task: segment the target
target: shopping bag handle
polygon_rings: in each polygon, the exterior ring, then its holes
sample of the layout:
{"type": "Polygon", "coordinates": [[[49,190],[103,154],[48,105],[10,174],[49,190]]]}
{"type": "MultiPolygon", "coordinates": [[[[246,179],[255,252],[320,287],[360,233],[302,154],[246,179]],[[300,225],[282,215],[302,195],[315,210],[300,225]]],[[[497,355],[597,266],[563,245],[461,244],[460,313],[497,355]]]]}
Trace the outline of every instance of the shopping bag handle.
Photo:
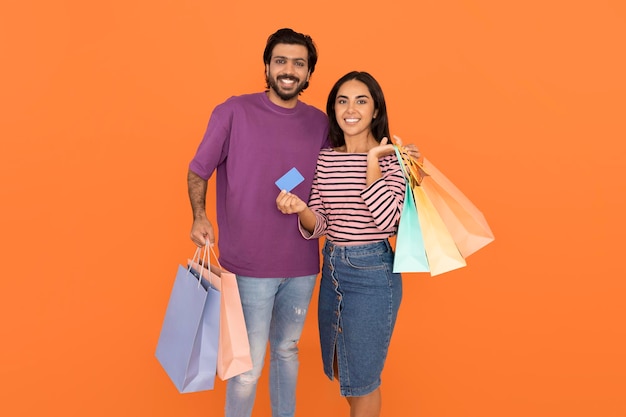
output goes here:
{"type": "Polygon", "coordinates": [[[208,241],[207,244],[207,246],[209,246],[210,251],[217,264],[221,271],[223,269],[219,261],[218,257],[215,252],[213,248],[213,245],[208,245],[208,241]]]}
{"type": "MultiPolygon", "coordinates": [[[[198,288],[201,286],[202,274],[207,264],[208,259],[210,264],[209,253],[209,246],[212,254],[217,258],[213,249],[208,240],[207,240],[203,248],[197,247],[195,252],[188,266],[187,272],[191,273],[192,265],[196,264],[202,267],[199,272],[198,283],[198,288]],[[202,259],[200,259],[200,254],[202,254],[202,259]]],[[[211,274],[207,274],[209,275],[209,282],[212,286],[211,274]]],[[[219,266],[219,260],[218,263],[219,266]]]]}
{"type": "MultiPolygon", "coordinates": [[[[191,267],[194,263],[201,266],[200,277],[205,268],[210,272],[211,271],[210,264],[210,254],[214,258],[216,263],[220,270],[223,270],[216,253],[212,245],[207,240],[203,248],[198,247],[192,259],[188,270],[190,271],[191,267]],[[202,257],[201,264],[199,257],[202,250],[202,257]]],[[[211,274],[209,272],[209,282],[212,286],[211,274]]],[[[200,279],[197,284],[200,285],[200,279]]]]}
{"type": "Polygon", "coordinates": [[[408,183],[412,187],[421,185],[424,177],[429,175],[423,164],[421,163],[410,155],[404,146],[394,145],[398,159],[402,167],[408,183]]]}

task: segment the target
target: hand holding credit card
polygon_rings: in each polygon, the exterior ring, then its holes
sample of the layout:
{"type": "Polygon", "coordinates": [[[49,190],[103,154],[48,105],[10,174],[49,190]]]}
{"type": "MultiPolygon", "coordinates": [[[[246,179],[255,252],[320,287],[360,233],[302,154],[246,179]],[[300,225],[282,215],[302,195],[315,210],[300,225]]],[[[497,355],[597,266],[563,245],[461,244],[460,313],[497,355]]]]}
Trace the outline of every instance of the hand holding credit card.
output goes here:
{"type": "Polygon", "coordinates": [[[295,188],[299,184],[305,179],[295,167],[294,167],[285,174],[275,182],[276,186],[281,190],[285,190],[289,192],[295,188]]]}

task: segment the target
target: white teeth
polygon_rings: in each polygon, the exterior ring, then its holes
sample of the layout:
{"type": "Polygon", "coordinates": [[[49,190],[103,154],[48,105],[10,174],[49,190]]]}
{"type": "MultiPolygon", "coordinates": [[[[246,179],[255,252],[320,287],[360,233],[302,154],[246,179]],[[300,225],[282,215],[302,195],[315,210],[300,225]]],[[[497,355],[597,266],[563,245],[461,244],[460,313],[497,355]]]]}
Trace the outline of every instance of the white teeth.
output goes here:
{"type": "Polygon", "coordinates": [[[354,119],[352,118],[350,119],[346,119],[344,120],[348,123],[355,123],[359,121],[359,119],[354,118],[354,119]]]}

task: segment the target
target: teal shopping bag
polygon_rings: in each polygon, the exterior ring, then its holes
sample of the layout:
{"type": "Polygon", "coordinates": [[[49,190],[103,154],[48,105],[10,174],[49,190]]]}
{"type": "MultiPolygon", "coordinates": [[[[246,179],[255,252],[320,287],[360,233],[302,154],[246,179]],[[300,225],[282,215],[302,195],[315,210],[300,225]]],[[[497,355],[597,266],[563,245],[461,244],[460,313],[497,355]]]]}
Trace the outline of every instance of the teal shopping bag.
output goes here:
{"type": "Polygon", "coordinates": [[[395,249],[395,255],[393,267],[393,273],[410,272],[428,272],[429,268],[416,205],[414,199],[413,192],[408,180],[408,176],[403,163],[402,158],[397,147],[395,147],[395,151],[405,176],[406,183],[404,203],[399,223],[395,249]]]}

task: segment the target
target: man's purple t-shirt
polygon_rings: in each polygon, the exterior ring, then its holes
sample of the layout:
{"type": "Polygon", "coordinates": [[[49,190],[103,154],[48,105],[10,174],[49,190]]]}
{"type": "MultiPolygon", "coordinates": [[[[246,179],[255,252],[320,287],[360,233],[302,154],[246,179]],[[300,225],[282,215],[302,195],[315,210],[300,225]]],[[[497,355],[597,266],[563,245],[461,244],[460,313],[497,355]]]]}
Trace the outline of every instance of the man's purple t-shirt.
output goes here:
{"type": "Polygon", "coordinates": [[[264,92],[232,97],[216,107],[211,116],[203,139],[188,169],[208,181],[216,168],[216,186],[217,236],[221,265],[226,269],[239,275],[254,277],[294,277],[318,274],[319,270],[319,248],[317,240],[308,241],[300,235],[297,215],[284,215],[277,209],[275,200],[280,191],[274,182],[295,166],[305,179],[291,191],[307,202],[320,149],[328,146],[328,121],[326,115],[314,107],[299,101],[294,109],[283,108],[272,103],[264,92]]]}

